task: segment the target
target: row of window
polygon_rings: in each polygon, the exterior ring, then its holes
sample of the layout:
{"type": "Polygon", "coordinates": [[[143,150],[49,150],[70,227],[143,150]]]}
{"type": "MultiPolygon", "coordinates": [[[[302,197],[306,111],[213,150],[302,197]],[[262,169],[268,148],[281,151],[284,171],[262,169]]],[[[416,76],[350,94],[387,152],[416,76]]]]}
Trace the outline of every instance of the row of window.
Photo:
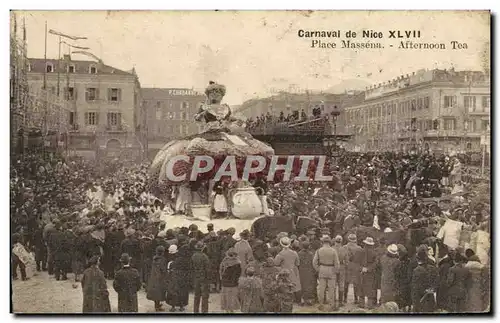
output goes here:
{"type": "MultiPolygon", "coordinates": [[[[119,88],[107,88],[107,101],[112,102],[121,102],[122,98],[122,90],[119,88]]],[[[85,100],[89,102],[96,101],[100,99],[100,92],[98,88],[89,87],[85,89],[85,100]]],[[[72,101],[77,99],[77,92],[76,88],[72,87],[64,87],[64,99],[72,101]]],[[[56,86],[47,86],[47,90],[53,94],[56,94],[56,86]]]]}
{"type": "Polygon", "coordinates": [[[370,119],[387,117],[399,115],[409,115],[411,111],[415,111],[424,109],[428,109],[430,106],[430,96],[425,97],[417,98],[400,102],[392,101],[384,103],[372,105],[372,106],[361,108],[351,111],[346,111],[346,116],[347,122],[352,123],[356,120],[358,120],[366,118],[370,119]]]}
{"type": "Polygon", "coordinates": [[[159,112],[157,109],[156,114],[156,120],[161,120],[165,119],[170,120],[190,120],[189,117],[189,113],[185,112],[180,112],[178,116],[179,118],[180,119],[176,119],[176,113],[174,112],[168,112],[164,117],[163,113],[164,112],[160,110],[159,112]]]}
{"type": "MultiPolygon", "coordinates": [[[[467,112],[489,112],[491,102],[490,100],[490,96],[480,96],[481,104],[479,105],[478,101],[476,96],[467,95],[463,97],[463,107],[469,111],[467,112]]],[[[457,103],[457,96],[444,96],[444,108],[455,108],[459,106],[457,103]]]]}
{"type": "MultiPolygon", "coordinates": [[[[122,124],[122,114],[118,112],[108,112],[106,116],[107,116],[107,126],[112,127],[120,127],[122,124]]],[[[100,112],[86,112],[84,115],[84,121],[85,125],[98,125],[100,120],[100,112]]],[[[77,123],[76,116],[76,112],[69,112],[69,121],[70,125],[76,125],[77,123]]]]}
{"type": "MultiPolygon", "coordinates": [[[[54,64],[53,64],[49,62],[46,65],[45,71],[48,73],[52,73],[56,72],[54,64]]],[[[76,71],[76,66],[73,64],[69,64],[71,65],[66,65],[65,72],[70,73],[75,73],[76,71]]],[[[98,71],[96,66],[94,65],[90,65],[88,68],[88,73],[91,74],[97,74],[98,71]]],[[[28,71],[30,72],[32,68],[31,64],[29,64],[28,67],[28,71]]]]}
{"type": "MultiPolygon", "coordinates": [[[[412,111],[417,111],[430,108],[430,96],[406,100],[402,102],[397,103],[394,101],[374,105],[349,111],[346,111],[345,115],[347,123],[356,123],[356,120],[390,117],[392,115],[410,115],[412,111]]],[[[479,104],[476,96],[463,96],[463,106],[470,112],[489,112],[490,108],[490,96],[480,96],[481,104],[479,104]]],[[[443,96],[443,106],[446,108],[452,108],[457,107],[457,96],[443,96]]]]}
{"type": "MultiPolygon", "coordinates": [[[[189,125],[180,124],[178,125],[169,125],[167,128],[165,125],[157,124],[156,127],[154,135],[170,135],[174,136],[181,135],[187,135],[191,134],[190,127],[189,125]]],[[[199,125],[197,131],[199,132],[203,132],[203,127],[199,125]]]]}
{"type": "Polygon", "coordinates": [[[469,132],[469,133],[487,131],[490,123],[489,120],[480,120],[480,124],[475,120],[469,120],[465,121],[462,129],[457,129],[457,119],[452,117],[443,118],[442,128],[440,127],[439,120],[429,120],[431,119],[418,120],[415,118],[403,122],[382,124],[371,124],[366,127],[360,126],[358,128],[358,132],[365,134],[384,133],[396,133],[405,130],[429,131],[432,130],[443,130],[448,131],[463,130],[469,132]]]}

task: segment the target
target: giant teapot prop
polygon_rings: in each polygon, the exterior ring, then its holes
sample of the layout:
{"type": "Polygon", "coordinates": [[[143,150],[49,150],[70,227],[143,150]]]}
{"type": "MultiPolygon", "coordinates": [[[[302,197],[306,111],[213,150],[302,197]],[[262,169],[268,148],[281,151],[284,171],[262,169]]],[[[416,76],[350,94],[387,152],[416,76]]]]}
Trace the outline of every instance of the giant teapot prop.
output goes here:
{"type": "Polygon", "coordinates": [[[253,219],[259,217],[262,210],[262,203],[253,187],[247,187],[245,188],[237,188],[235,192],[232,197],[232,205],[231,210],[234,217],[241,219],[253,219]]]}

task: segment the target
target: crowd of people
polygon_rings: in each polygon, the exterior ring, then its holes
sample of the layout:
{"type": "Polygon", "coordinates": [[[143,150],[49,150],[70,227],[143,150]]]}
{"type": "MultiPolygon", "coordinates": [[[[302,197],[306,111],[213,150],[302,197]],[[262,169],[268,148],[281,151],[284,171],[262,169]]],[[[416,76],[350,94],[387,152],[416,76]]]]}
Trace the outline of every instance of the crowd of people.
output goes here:
{"type": "Polygon", "coordinates": [[[350,308],[359,311],[391,312],[398,311],[427,312],[476,312],[489,310],[490,286],[490,200],[489,181],[479,178],[463,180],[464,167],[457,158],[426,155],[364,154],[346,152],[332,161],[336,180],[330,183],[271,183],[261,187],[276,218],[293,217],[294,228],[285,232],[272,232],[257,236],[254,231],[216,228],[210,223],[205,227],[171,227],[157,215],[175,208],[166,198],[157,198],[163,190],[151,186],[147,164],[127,165],[114,161],[98,166],[83,160],[66,160],[55,155],[24,155],[11,164],[12,278],[29,279],[28,264],[34,262],[36,271],[46,271],[57,280],[67,280],[70,272],[76,282],[81,282],[84,297],[83,312],[111,312],[107,279],[113,279],[112,286],[118,295],[118,309],[121,313],[138,311],[137,293],[143,290],[159,312],[166,303],[171,311],[183,311],[188,307],[189,293],[194,292],[193,312],[209,312],[209,298],[220,297],[222,311],[229,312],[292,312],[297,305],[317,306],[320,311],[334,311],[350,308]]]}
{"type": "Polygon", "coordinates": [[[248,118],[246,121],[246,129],[249,131],[256,128],[264,126],[271,126],[279,124],[290,124],[302,122],[309,120],[314,120],[326,115],[324,107],[316,106],[312,109],[311,115],[307,114],[303,108],[299,113],[299,110],[294,110],[286,115],[282,110],[278,116],[274,115],[270,112],[267,113],[255,118],[248,118]]]}

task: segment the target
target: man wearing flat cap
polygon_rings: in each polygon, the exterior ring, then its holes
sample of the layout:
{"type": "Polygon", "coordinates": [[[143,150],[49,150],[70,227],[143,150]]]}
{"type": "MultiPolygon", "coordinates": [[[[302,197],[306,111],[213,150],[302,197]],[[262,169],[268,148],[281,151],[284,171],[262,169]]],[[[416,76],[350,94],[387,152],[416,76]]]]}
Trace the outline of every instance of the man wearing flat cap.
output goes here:
{"type": "Polygon", "coordinates": [[[121,255],[120,261],[122,268],[117,271],[113,283],[113,287],[118,295],[118,312],[123,313],[138,312],[138,304],[137,293],[141,287],[141,278],[137,269],[131,267],[130,265],[131,257],[125,253],[121,255]]]}

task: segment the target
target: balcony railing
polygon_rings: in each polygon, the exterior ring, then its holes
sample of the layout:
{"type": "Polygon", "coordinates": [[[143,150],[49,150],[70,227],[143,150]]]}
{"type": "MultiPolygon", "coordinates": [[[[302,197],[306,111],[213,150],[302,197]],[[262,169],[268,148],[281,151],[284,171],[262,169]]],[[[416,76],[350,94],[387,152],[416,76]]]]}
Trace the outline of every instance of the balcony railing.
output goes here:
{"type": "Polygon", "coordinates": [[[297,122],[292,123],[288,122],[281,122],[276,123],[272,122],[267,122],[249,127],[247,127],[247,131],[251,134],[256,135],[291,135],[295,134],[299,135],[321,135],[325,134],[326,127],[327,121],[323,118],[316,119],[297,122]]]}

